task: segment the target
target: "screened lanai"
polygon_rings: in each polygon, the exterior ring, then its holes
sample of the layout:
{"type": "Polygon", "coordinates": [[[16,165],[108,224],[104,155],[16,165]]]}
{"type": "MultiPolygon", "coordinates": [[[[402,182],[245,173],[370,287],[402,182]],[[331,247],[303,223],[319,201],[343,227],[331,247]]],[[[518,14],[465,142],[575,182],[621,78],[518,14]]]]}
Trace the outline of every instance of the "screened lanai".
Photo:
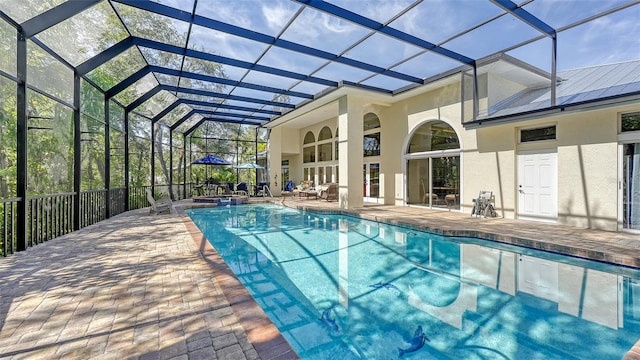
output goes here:
{"type": "MultiPolygon", "coordinates": [[[[212,153],[234,164],[260,161],[260,154],[268,154],[269,126],[290,113],[300,112],[330,92],[344,88],[396,97],[456,73],[463,79],[464,121],[471,125],[493,120],[493,107],[480,101],[478,76],[490,70],[492,57],[506,56],[519,66],[535,67],[535,87],[549,89],[549,96],[534,107],[498,113],[500,117],[587,103],[595,99],[637,96],[640,89],[627,87],[610,94],[593,94],[577,98],[563,96],[561,71],[638,59],[640,1],[468,0],[366,1],[344,0],[321,1],[125,0],[0,0],[0,194],[1,252],[4,256],[131,209],[146,207],[145,188],[180,200],[193,196],[193,188],[212,172],[223,180],[250,181],[256,172],[235,172],[230,168],[210,169],[190,165],[195,160],[212,153]]],[[[593,80],[605,82],[629,73],[619,73],[593,80]]],[[[514,79],[522,76],[516,70],[505,68],[514,79]]]]}

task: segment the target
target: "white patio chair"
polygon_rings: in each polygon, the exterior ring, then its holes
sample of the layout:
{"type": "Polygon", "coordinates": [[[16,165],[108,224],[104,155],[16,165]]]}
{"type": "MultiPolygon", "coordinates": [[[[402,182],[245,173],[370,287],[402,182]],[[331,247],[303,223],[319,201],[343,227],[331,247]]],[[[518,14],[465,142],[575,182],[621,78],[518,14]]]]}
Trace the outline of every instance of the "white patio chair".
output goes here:
{"type": "Polygon", "coordinates": [[[151,191],[148,187],[146,190],[148,200],[151,206],[150,213],[160,214],[166,212],[171,213],[172,209],[172,202],[170,198],[166,197],[155,200],[152,195],[151,191]]]}

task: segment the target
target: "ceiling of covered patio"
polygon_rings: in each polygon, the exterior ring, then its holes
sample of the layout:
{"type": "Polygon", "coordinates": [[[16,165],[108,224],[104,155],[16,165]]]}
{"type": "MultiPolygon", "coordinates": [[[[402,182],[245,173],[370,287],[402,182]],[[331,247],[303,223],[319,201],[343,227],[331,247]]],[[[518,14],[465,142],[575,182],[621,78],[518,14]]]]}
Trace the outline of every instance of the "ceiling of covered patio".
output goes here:
{"type": "MultiPolygon", "coordinates": [[[[459,71],[474,71],[483,60],[503,53],[552,75],[557,71],[640,58],[638,28],[640,1],[575,1],[529,0],[518,3],[507,0],[420,0],[416,1],[302,0],[235,1],[213,0],[92,0],[74,1],[52,0],[0,0],[0,16],[36,45],[28,56],[50,56],[65,66],[50,68],[52,72],[73,72],[101,90],[107,99],[114,99],[130,111],[138,113],[183,134],[188,134],[207,121],[263,126],[335,89],[350,87],[393,97],[459,71]]],[[[14,65],[0,68],[5,76],[18,78],[14,65]]],[[[15,41],[4,36],[2,46],[15,48],[15,41]]],[[[61,98],[69,104],[73,99],[61,98]]]]}

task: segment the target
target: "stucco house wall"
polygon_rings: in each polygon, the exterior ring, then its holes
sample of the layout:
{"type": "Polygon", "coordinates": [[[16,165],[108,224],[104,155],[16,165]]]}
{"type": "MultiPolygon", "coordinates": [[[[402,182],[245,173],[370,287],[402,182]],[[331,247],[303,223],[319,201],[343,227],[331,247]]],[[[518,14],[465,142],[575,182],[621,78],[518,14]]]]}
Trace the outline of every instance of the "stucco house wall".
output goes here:
{"type": "MultiPolygon", "coordinates": [[[[518,153],[524,151],[552,149],[557,153],[557,222],[561,224],[614,231],[618,230],[619,207],[619,156],[618,131],[620,112],[640,111],[640,104],[630,104],[557,113],[524,120],[495,121],[471,126],[463,126],[462,111],[467,111],[470,104],[466,98],[464,109],[461,103],[461,81],[450,81],[443,86],[394,103],[378,102],[374,99],[358,100],[359,114],[375,113],[381,122],[381,156],[362,158],[362,162],[380,161],[380,195],[385,204],[406,205],[407,183],[406,154],[408,143],[415,129],[427,121],[443,120],[456,131],[461,144],[460,161],[461,169],[460,200],[460,212],[469,213],[480,190],[493,190],[498,217],[518,218],[518,153]],[[519,133],[521,129],[541,127],[556,125],[556,140],[519,144],[519,133]]],[[[283,131],[282,142],[291,153],[298,149],[298,155],[287,154],[292,172],[292,177],[299,181],[302,175],[302,140],[307,131],[313,131],[316,140],[321,127],[329,125],[334,136],[339,119],[333,117],[299,129],[295,136],[283,136],[288,131],[283,131]],[[291,137],[297,139],[297,144],[289,145],[291,137]]],[[[522,89],[518,84],[492,76],[482,76],[479,84],[480,106],[489,106],[522,89]]],[[[361,151],[348,155],[363,157],[361,151]]]]}

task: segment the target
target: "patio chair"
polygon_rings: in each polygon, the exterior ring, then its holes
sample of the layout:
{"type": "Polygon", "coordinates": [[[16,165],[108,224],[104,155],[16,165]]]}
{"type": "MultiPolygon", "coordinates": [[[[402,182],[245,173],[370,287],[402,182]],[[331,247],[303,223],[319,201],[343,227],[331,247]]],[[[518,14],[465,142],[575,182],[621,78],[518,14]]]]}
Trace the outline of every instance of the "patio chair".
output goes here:
{"type": "Polygon", "coordinates": [[[338,200],[338,184],[336,183],[331,183],[325,188],[327,189],[322,190],[319,197],[328,201],[334,200],[338,200]]]}
{"type": "Polygon", "coordinates": [[[172,200],[168,197],[164,197],[157,200],[152,196],[151,189],[147,188],[146,191],[148,201],[151,207],[150,213],[160,214],[166,212],[171,213],[172,209],[172,200]]]}
{"type": "Polygon", "coordinates": [[[237,195],[245,195],[245,197],[248,193],[248,187],[246,183],[242,182],[237,185],[236,189],[233,193],[237,195]]]}
{"type": "Polygon", "coordinates": [[[483,216],[486,218],[487,216],[494,217],[498,216],[492,203],[493,199],[493,195],[492,191],[480,191],[477,199],[473,199],[474,205],[471,212],[471,216],[477,216],[475,217],[483,216]]]}

